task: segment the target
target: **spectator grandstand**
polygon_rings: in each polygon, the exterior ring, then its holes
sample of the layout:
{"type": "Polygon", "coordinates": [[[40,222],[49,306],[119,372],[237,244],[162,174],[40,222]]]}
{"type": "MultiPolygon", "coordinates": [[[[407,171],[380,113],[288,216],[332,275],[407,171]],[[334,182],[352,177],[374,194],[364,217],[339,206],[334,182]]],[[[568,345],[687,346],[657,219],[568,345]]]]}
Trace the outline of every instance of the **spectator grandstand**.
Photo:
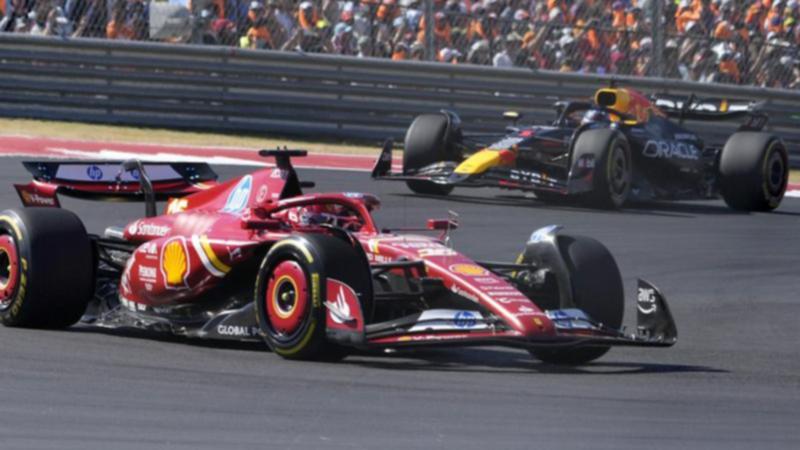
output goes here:
{"type": "Polygon", "coordinates": [[[800,8],[797,0],[379,0],[315,0],[311,1],[271,0],[0,0],[0,31],[77,38],[84,37],[217,45],[278,51],[319,52],[400,60],[433,60],[455,64],[475,64],[588,73],[658,76],[694,81],[727,83],[795,89],[800,86],[798,47],[800,40],[800,8]]]}

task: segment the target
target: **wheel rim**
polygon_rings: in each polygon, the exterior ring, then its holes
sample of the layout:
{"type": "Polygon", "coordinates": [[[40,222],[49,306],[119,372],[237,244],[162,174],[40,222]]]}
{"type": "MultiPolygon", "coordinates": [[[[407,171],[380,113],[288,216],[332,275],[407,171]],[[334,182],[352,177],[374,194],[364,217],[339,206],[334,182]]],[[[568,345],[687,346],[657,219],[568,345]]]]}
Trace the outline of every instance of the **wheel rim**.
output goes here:
{"type": "Polygon", "coordinates": [[[18,282],[18,254],[15,241],[9,235],[4,235],[0,237],[0,310],[7,309],[10,305],[14,296],[18,282]]]}
{"type": "Polygon", "coordinates": [[[624,150],[619,146],[614,146],[609,159],[608,178],[611,194],[618,198],[623,197],[626,193],[630,182],[629,177],[628,162],[624,150]]]}
{"type": "Polygon", "coordinates": [[[784,161],[780,153],[778,152],[772,152],[765,167],[766,173],[765,172],[766,184],[770,194],[776,196],[780,195],[783,188],[786,171],[784,161]]]}
{"type": "Polygon", "coordinates": [[[301,266],[293,261],[283,261],[275,266],[269,279],[265,296],[268,318],[276,338],[280,340],[292,340],[302,329],[309,309],[308,298],[308,288],[305,274],[301,266]]]}

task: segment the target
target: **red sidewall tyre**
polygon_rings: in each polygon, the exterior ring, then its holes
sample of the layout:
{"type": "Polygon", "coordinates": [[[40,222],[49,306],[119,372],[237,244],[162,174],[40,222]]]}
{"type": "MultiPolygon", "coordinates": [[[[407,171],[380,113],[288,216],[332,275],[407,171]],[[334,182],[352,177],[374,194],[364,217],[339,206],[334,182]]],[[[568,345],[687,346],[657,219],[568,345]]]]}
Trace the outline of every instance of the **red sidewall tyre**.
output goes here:
{"type": "Polygon", "coordinates": [[[287,336],[291,336],[300,330],[311,307],[310,302],[311,297],[306,273],[301,265],[289,258],[278,263],[273,269],[268,281],[264,299],[266,309],[272,325],[277,333],[287,336]]]}
{"type": "Polygon", "coordinates": [[[0,212],[0,266],[0,299],[0,322],[8,326],[47,328],[63,328],[74,324],[80,319],[93,295],[95,286],[95,257],[92,243],[80,219],[70,211],[53,208],[26,208],[0,212]]]}
{"type": "Polygon", "coordinates": [[[370,267],[363,251],[357,242],[349,242],[344,238],[326,234],[299,234],[275,243],[264,258],[257,277],[255,295],[257,320],[262,334],[269,347],[279,356],[290,359],[335,361],[347,355],[347,348],[329,340],[326,332],[327,309],[324,304],[328,277],[339,281],[354,289],[359,299],[362,315],[367,320],[371,316],[373,295],[370,267]]]}
{"type": "Polygon", "coordinates": [[[19,258],[16,243],[12,235],[0,235],[0,310],[4,310],[10,307],[19,283],[19,258]]]}

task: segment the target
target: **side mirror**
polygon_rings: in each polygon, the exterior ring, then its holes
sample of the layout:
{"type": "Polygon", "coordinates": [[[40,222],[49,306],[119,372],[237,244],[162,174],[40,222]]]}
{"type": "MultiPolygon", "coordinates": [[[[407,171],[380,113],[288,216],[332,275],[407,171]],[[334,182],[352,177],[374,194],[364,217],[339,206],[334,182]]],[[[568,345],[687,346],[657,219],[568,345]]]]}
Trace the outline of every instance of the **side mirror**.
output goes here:
{"type": "Polygon", "coordinates": [[[429,219],[427,222],[427,229],[432,230],[441,231],[445,231],[457,229],[459,225],[458,221],[452,218],[448,218],[446,219],[429,219]]]}
{"type": "Polygon", "coordinates": [[[517,122],[523,117],[522,114],[516,111],[505,111],[503,114],[503,118],[512,122],[513,125],[516,126],[517,122]]]}

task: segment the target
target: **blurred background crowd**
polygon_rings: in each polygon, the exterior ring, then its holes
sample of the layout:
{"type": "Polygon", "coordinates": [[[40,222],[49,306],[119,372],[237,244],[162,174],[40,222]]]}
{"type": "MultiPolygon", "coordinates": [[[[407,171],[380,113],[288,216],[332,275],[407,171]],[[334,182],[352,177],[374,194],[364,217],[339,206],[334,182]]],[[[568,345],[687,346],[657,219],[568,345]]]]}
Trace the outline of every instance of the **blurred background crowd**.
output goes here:
{"type": "Polygon", "coordinates": [[[800,87],[800,4],[795,0],[341,0],[0,0],[0,31],[44,35],[187,43],[285,51],[318,52],[399,60],[435,60],[443,63],[492,65],[498,67],[524,67],[554,71],[665,77],[687,80],[741,84],[794,89],[800,87]]]}

